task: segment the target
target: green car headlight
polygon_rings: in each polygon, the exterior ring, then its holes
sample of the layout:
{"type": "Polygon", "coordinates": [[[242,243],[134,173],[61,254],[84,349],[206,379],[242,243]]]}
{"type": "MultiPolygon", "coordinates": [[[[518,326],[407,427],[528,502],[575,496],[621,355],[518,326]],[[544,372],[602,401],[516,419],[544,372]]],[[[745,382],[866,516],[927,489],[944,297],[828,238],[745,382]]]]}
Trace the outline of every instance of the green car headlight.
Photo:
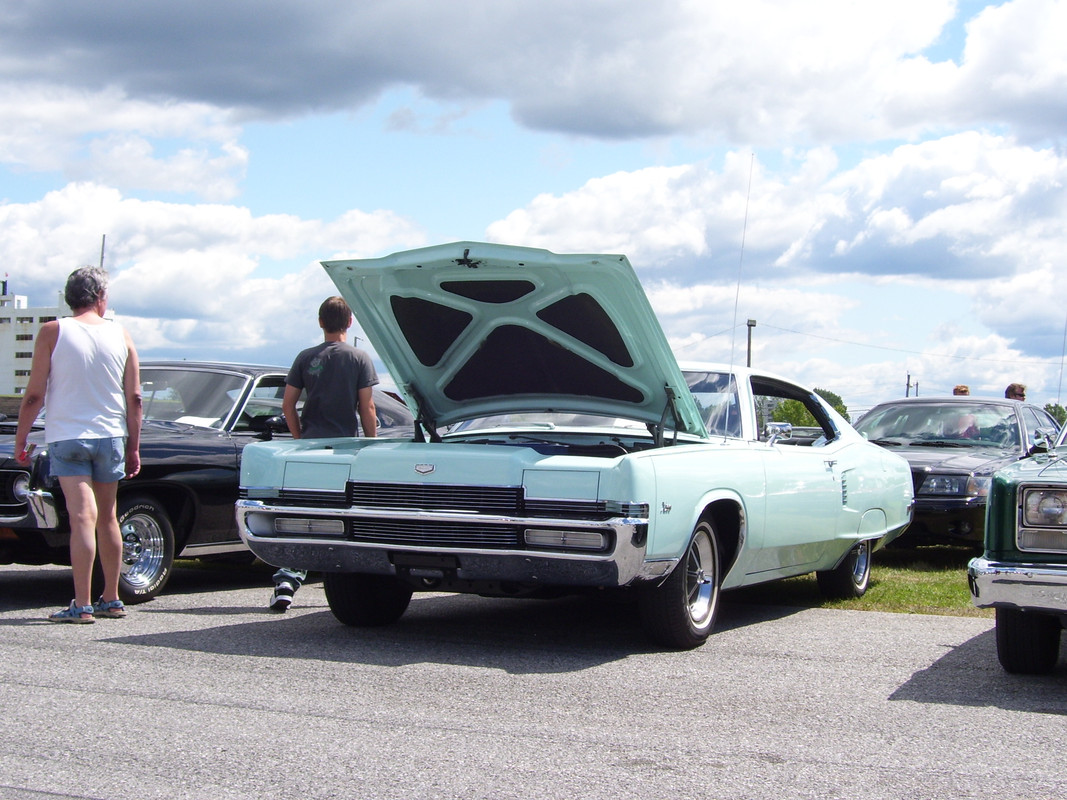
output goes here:
{"type": "Polygon", "coordinates": [[[1028,527],[1044,527],[1067,526],[1067,490],[1047,489],[1031,489],[1024,492],[1023,501],[1023,515],[1024,525],[1028,527]]]}
{"type": "Polygon", "coordinates": [[[981,497],[987,496],[991,483],[991,477],[979,477],[971,475],[950,475],[930,474],[924,480],[919,489],[919,494],[926,495],[981,497]]]}

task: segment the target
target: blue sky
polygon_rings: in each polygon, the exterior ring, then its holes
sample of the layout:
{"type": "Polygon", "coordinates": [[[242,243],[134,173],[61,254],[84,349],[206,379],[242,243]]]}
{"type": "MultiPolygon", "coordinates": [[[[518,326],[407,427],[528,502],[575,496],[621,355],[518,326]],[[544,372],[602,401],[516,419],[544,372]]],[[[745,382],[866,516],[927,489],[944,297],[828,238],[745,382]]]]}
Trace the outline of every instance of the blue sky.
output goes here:
{"type": "Polygon", "coordinates": [[[908,380],[930,395],[967,382],[975,394],[1001,395],[1007,382],[1023,381],[1038,402],[1065,402],[1061,379],[1067,310],[1061,276],[1067,249],[1067,50],[1067,3],[1063,0],[849,2],[649,0],[394,0],[353,4],[189,0],[176,7],[128,1],[68,5],[61,16],[44,0],[9,0],[0,15],[0,252],[12,291],[47,305],[73,268],[96,261],[106,233],[112,309],[133,334],[143,358],[186,357],[288,364],[297,351],[319,339],[314,309],[333,288],[317,262],[334,257],[368,257],[462,238],[543,247],[558,252],[621,252],[630,257],[680,359],[744,360],[748,319],[752,319],[754,364],[840,394],[852,411],[903,394],[908,380]]]}

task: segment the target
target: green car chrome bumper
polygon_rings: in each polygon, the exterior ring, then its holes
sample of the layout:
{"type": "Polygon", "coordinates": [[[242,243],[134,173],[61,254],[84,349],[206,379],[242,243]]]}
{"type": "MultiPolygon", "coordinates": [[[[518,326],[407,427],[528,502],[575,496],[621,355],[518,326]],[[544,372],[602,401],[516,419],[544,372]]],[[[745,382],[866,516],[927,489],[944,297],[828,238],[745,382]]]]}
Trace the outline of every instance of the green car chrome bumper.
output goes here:
{"type": "Polygon", "coordinates": [[[1012,608],[1059,613],[1067,613],[1067,566],[1010,562],[997,562],[981,557],[972,560],[968,566],[968,580],[973,602],[977,607],[1012,608]]]}

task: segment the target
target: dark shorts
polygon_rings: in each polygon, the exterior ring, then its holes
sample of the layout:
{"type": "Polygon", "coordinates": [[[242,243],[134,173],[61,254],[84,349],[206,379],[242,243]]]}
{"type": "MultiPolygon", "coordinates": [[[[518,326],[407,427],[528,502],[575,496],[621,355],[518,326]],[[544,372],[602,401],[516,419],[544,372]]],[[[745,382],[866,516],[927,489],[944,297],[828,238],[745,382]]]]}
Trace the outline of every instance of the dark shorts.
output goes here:
{"type": "Polygon", "coordinates": [[[121,437],[107,438],[64,440],[48,444],[51,476],[56,477],[91,476],[92,480],[101,483],[116,482],[125,476],[125,438],[121,437]]]}

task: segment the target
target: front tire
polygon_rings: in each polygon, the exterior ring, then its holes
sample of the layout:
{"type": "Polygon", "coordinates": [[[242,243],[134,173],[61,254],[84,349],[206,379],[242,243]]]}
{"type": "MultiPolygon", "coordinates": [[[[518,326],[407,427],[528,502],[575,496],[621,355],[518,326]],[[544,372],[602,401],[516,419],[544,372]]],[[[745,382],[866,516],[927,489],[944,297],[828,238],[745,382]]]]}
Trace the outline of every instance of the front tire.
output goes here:
{"type": "Polygon", "coordinates": [[[709,521],[701,521],[695,529],[685,554],[665,581],[660,585],[642,590],[640,598],[640,612],[646,633],[663,646],[674,649],[691,649],[702,645],[713,630],[718,611],[721,579],[720,550],[716,534],[709,521]]]}
{"type": "Polygon", "coordinates": [[[1058,661],[1062,626],[1057,616],[997,607],[995,623],[998,659],[1005,671],[1015,674],[1046,674],[1054,669],[1058,661]]]}
{"type": "Polygon", "coordinates": [[[175,554],[175,542],[173,528],[166,511],[155,499],[141,496],[120,499],[118,505],[118,518],[123,547],[119,586],[119,597],[127,604],[137,604],[153,599],[165,586],[172,572],[175,554]]]}
{"type": "Polygon", "coordinates": [[[329,572],[324,574],[324,590],[332,613],[343,624],[356,627],[374,627],[388,625],[398,620],[407,608],[412,595],[412,589],[392,576],[329,572]]]}
{"type": "Polygon", "coordinates": [[[871,570],[871,544],[868,539],[856,544],[837,567],[831,570],[818,571],[816,575],[818,586],[824,597],[834,600],[855,599],[864,596],[869,585],[871,570]]]}

